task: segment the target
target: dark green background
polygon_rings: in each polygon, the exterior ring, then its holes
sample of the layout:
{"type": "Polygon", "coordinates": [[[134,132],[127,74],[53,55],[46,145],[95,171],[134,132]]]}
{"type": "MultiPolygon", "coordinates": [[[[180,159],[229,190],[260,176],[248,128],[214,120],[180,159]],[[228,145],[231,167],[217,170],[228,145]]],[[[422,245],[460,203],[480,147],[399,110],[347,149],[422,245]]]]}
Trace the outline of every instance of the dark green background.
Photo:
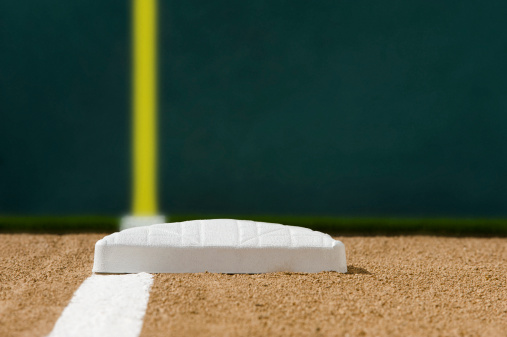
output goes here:
{"type": "MultiPolygon", "coordinates": [[[[166,213],[204,212],[322,214],[356,216],[507,216],[507,4],[503,1],[294,1],[250,1],[160,0],[160,185],[161,209],[166,213]]],[[[0,214],[119,214],[127,211],[130,203],[130,5],[128,1],[0,1],[0,214]]]]}

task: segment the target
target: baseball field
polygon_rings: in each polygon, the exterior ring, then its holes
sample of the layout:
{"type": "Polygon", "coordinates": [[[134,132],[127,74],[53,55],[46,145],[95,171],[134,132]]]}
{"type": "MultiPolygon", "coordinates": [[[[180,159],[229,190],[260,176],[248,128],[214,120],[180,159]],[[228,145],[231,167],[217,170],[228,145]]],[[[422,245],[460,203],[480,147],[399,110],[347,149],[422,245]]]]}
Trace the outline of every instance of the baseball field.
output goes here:
{"type": "MultiPolygon", "coordinates": [[[[507,238],[451,237],[415,235],[401,236],[345,236],[335,237],[345,244],[347,252],[348,273],[323,272],[316,274],[288,273],[254,274],[155,274],[142,330],[140,336],[507,336],[507,238]]],[[[60,234],[0,234],[0,336],[44,336],[50,333],[55,323],[82,282],[92,274],[94,243],[108,233],[60,234]]]]}

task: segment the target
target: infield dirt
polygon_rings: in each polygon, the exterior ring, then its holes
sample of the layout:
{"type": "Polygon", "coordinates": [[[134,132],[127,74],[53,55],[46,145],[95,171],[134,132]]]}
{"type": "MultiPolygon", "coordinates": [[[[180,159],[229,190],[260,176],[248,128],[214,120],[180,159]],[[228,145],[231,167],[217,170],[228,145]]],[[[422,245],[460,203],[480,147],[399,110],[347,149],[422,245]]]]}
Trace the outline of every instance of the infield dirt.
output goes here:
{"type": "Polygon", "coordinates": [[[78,287],[90,275],[93,262],[94,243],[106,234],[55,235],[34,235],[22,234],[16,235],[0,234],[0,336],[46,336],[52,329],[54,324],[78,287]]]}
{"type": "MultiPolygon", "coordinates": [[[[507,336],[507,238],[454,238],[419,236],[402,236],[397,237],[338,237],[346,246],[349,270],[347,274],[328,272],[315,274],[279,273],[253,275],[197,274],[156,274],[141,336],[415,336],[507,336]]],[[[91,275],[94,243],[104,234],[52,235],[0,235],[0,336],[44,336],[49,332],[74,292],[86,277],[91,275]]]]}

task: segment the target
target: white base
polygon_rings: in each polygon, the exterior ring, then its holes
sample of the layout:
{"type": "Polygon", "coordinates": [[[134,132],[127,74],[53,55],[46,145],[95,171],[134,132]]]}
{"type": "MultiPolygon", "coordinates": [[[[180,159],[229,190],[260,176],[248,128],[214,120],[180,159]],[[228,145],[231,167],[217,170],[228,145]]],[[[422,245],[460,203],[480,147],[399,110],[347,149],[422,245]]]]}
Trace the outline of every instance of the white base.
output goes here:
{"type": "Polygon", "coordinates": [[[285,271],[292,272],[313,272],[330,271],[347,272],[345,245],[326,234],[305,228],[250,221],[225,219],[199,220],[176,223],[167,223],[128,229],[105,237],[96,243],[93,271],[97,273],[193,273],[198,272],[233,273],[260,273],[285,271]]]}
{"type": "Polygon", "coordinates": [[[167,220],[164,215],[156,215],[152,216],[126,216],[122,217],[120,224],[120,231],[130,228],[146,226],[152,226],[150,225],[165,223],[167,220]]]}

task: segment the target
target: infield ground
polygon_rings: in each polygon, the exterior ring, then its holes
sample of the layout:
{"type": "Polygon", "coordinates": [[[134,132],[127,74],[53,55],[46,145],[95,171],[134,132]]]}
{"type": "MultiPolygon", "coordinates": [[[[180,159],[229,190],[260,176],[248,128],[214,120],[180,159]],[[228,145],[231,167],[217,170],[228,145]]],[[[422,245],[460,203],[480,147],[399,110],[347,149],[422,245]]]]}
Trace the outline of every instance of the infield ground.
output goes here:
{"type": "MultiPolygon", "coordinates": [[[[507,326],[507,238],[462,238],[419,236],[399,236],[395,237],[337,237],[346,245],[349,270],[348,274],[329,272],[314,274],[277,273],[256,275],[192,274],[156,274],[141,336],[306,336],[506,336],[507,326]]],[[[0,239],[0,336],[43,336],[49,333],[74,292],[91,273],[94,243],[105,234],[36,235],[22,234],[1,234],[0,239]]]]}

